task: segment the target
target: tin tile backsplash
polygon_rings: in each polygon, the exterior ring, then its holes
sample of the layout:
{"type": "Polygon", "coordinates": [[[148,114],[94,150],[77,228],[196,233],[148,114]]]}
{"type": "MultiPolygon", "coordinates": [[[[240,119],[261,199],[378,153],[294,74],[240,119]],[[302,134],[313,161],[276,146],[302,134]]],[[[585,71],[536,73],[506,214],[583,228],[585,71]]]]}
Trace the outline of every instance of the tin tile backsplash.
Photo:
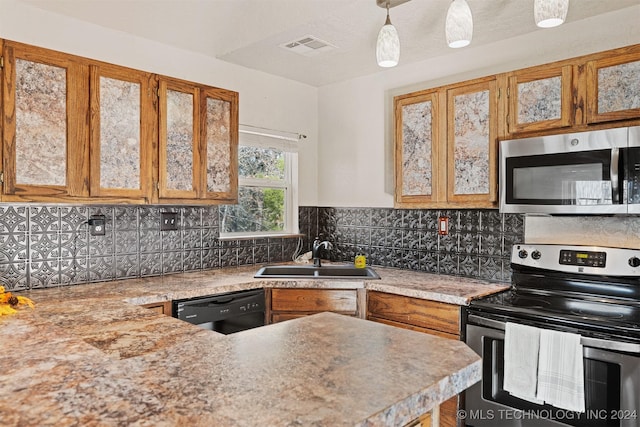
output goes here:
{"type": "Polygon", "coordinates": [[[523,215],[501,214],[496,210],[398,210],[390,208],[355,208],[301,207],[300,212],[300,232],[306,235],[305,248],[310,250],[312,240],[316,236],[334,243],[334,248],[323,255],[335,261],[352,261],[357,253],[365,254],[369,265],[384,266],[443,274],[485,279],[494,281],[509,282],[511,273],[509,265],[512,244],[523,241],[524,233],[523,215]],[[439,217],[447,217],[449,226],[448,235],[438,234],[438,221],[439,217]]]}
{"type": "MultiPolygon", "coordinates": [[[[151,276],[236,266],[289,261],[296,249],[298,238],[262,238],[243,240],[219,240],[218,208],[214,206],[40,206],[0,204],[0,283],[11,291],[151,276]],[[178,212],[178,231],[160,231],[160,212],[178,212]],[[89,233],[88,218],[98,214],[106,217],[105,236],[94,236],[89,233]]],[[[366,255],[368,264],[506,282],[510,280],[509,258],[511,244],[523,241],[524,228],[522,215],[499,214],[496,210],[398,210],[390,208],[357,208],[301,207],[299,214],[300,231],[303,235],[303,249],[308,251],[315,236],[333,242],[334,248],[322,256],[335,261],[353,261],[355,254],[361,252],[366,255]],[[438,219],[441,215],[449,218],[449,235],[438,235],[438,219]]]]}

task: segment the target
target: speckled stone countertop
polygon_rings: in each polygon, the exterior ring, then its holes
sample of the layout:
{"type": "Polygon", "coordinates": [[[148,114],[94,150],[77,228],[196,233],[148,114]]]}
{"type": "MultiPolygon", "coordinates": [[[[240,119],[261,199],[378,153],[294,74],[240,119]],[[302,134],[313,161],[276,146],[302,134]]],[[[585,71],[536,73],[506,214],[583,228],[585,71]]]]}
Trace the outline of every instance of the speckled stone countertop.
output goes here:
{"type": "Polygon", "coordinates": [[[378,281],[272,280],[253,279],[256,266],[48,289],[24,293],[36,302],[36,308],[0,318],[0,418],[2,426],[105,426],[116,425],[141,426],[301,426],[401,426],[480,380],[480,358],[463,343],[328,312],[224,336],[134,305],[244,289],[264,287],[357,287],[463,304],[474,298],[498,291],[508,286],[466,279],[375,268],[383,279],[378,281]]]}

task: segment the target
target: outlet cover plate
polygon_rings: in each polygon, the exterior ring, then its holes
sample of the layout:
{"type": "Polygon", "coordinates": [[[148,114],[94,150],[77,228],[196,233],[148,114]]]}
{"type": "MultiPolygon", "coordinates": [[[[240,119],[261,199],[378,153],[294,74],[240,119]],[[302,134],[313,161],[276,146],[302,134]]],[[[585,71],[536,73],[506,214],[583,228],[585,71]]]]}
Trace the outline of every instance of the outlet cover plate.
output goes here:
{"type": "Polygon", "coordinates": [[[105,229],[106,225],[106,219],[105,215],[93,215],[88,219],[89,229],[90,235],[95,236],[104,236],[106,233],[105,229]]]}
{"type": "Polygon", "coordinates": [[[169,231],[178,229],[178,221],[176,212],[161,212],[161,218],[160,231],[169,231]]]}

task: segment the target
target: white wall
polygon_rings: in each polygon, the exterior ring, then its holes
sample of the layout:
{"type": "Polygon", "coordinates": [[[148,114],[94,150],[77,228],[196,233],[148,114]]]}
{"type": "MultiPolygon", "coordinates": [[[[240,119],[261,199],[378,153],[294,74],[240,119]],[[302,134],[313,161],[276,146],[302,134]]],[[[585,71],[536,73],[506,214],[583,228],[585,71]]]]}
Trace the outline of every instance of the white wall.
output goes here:
{"type": "Polygon", "coordinates": [[[12,40],[91,58],[129,67],[232,90],[239,92],[239,104],[240,123],[255,126],[300,133],[307,135],[300,150],[299,169],[303,172],[300,177],[300,205],[317,205],[317,88],[297,82],[231,64],[198,54],[179,49],[34,8],[14,0],[0,0],[0,38],[12,40]]]}
{"type": "Polygon", "coordinates": [[[318,200],[319,206],[393,207],[393,125],[392,100],[395,95],[554,61],[639,43],[640,5],[596,17],[566,24],[553,29],[541,30],[516,38],[484,46],[453,50],[448,55],[419,63],[400,66],[371,75],[319,88],[318,200]]]}

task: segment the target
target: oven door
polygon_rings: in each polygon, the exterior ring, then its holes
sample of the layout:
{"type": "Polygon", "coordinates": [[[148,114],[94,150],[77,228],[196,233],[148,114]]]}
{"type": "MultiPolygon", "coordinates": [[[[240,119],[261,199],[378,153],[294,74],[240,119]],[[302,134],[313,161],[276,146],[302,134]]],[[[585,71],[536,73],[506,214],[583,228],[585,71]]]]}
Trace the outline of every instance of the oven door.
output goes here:
{"type": "Polygon", "coordinates": [[[502,141],[500,147],[500,212],[507,213],[596,214],[627,213],[627,191],[626,180],[628,164],[627,158],[628,134],[629,128],[614,129],[502,141]]]}
{"type": "Polygon", "coordinates": [[[638,381],[640,377],[640,360],[637,355],[633,355],[584,346],[585,402],[587,411],[583,414],[562,410],[549,405],[540,405],[513,397],[503,389],[504,357],[504,330],[490,327],[467,324],[466,330],[467,344],[483,358],[482,381],[476,384],[466,391],[465,420],[467,426],[482,427],[533,427],[550,426],[609,427],[640,427],[640,417],[637,406],[640,396],[638,381]]]}

